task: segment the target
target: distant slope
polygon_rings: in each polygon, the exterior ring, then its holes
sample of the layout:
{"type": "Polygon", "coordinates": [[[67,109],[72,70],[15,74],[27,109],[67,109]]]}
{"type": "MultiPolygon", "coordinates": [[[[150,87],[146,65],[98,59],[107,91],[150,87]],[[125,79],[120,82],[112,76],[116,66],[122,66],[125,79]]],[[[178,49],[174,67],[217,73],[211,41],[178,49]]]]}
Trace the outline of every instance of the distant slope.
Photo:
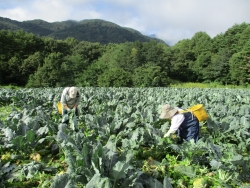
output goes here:
{"type": "Polygon", "coordinates": [[[59,39],[63,40],[69,37],[72,37],[80,41],[98,42],[102,44],[115,43],[133,42],[138,41],[143,42],[147,42],[151,40],[154,40],[161,43],[165,43],[164,41],[156,38],[143,35],[138,31],[131,28],[122,27],[114,23],[98,19],[92,19],[79,21],[75,21],[71,20],[59,22],[54,22],[50,23],[39,19],[20,22],[6,18],[0,17],[0,29],[16,31],[17,30],[23,30],[30,33],[40,36],[50,37],[55,39],[59,39]]]}

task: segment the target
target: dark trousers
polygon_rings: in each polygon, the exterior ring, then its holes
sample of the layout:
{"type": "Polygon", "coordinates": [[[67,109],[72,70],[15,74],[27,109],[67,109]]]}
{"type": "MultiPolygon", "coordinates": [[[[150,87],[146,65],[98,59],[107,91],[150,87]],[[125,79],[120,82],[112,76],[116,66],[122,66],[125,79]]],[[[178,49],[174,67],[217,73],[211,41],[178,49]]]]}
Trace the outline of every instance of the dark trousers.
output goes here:
{"type": "Polygon", "coordinates": [[[191,140],[189,139],[194,139],[195,143],[198,141],[200,129],[199,125],[199,121],[198,120],[192,113],[188,112],[189,113],[184,113],[185,120],[184,118],[184,120],[177,131],[178,131],[178,135],[183,139],[187,141],[191,140]]]}

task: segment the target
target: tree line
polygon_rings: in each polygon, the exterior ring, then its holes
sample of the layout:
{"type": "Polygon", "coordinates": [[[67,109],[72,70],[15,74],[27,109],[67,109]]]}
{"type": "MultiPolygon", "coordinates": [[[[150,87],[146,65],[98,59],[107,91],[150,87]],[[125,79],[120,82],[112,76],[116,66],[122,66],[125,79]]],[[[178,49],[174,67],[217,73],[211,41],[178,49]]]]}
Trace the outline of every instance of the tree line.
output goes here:
{"type": "Polygon", "coordinates": [[[87,86],[102,87],[166,87],[173,83],[188,82],[217,82],[221,84],[245,85],[249,83],[250,41],[250,25],[246,23],[236,24],[230,28],[224,33],[219,34],[212,39],[206,32],[198,32],[190,39],[183,39],[173,46],[168,46],[153,40],[149,42],[126,42],[118,44],[114,43],[110,43],[105,45],[99,43],[84,41],[79,41],[74,38],[70,37],[64,40],[57,40],[46,37],[41,37],[20,30],[16,31],[0,30],[0,85],[7,85],[13,84],[18,86],[33,87],[62,87],[70,85],[75,85],[81,87],[87,86]]]}

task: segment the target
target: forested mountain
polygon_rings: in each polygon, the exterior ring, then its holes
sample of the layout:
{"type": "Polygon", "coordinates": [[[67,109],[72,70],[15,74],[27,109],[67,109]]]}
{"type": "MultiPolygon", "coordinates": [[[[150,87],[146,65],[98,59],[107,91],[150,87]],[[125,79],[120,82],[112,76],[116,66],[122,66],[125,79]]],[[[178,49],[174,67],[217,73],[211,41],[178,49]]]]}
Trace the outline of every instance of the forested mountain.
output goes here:
{"type": "MultiPolygon", "coordinates": [[[[98,42],[80,41],[70,36],[64,40],[59,40],[47,37],[43,37],[21,30],[14,31],[8,30],[0,30],[0,85],[14,85],[30,87],[61,87],[70,85],[83,86],[106,87],[166,87],[173,83],[186,82],[216,82],[222,84],[228,84],[249,86],[250,81],[250,24],[243,23],[241,24],[236,24],[223,33],[211,38],[206,32],[198,32],[190,39],[184,39],[180,41],[175,45],[170,47],[165,44],[154,41],[144,42],[137,41],[133,42],[115,43],[102,44],[98,42]]],[[[65,22],[65,26],[59,25],[65,29],[68,27],[65,22]]]]}
{"type": "Polygon", "coordinates": [[[54,39],[59,39],[64,40],[69,37],[72,37],[80,41],[98,42],[101,44],[116,43],[133,42],[137,41],[144,42],[148,42],[151,40],[156,40],[154,41],[165,43],[162,40],[143,35],[139,32],[131,28],[122,27],[114,23],[98,19],[92,19],[79,21],[67,20],[69,21],[55,22],[51,23],[41,20],[33,20],[20,22],[6,18],[0,17],[0,29],[9,30],[13,31],[22,30],[26,32],[32,33],[38,36],[42,36],[51,37],[54,39]]]}

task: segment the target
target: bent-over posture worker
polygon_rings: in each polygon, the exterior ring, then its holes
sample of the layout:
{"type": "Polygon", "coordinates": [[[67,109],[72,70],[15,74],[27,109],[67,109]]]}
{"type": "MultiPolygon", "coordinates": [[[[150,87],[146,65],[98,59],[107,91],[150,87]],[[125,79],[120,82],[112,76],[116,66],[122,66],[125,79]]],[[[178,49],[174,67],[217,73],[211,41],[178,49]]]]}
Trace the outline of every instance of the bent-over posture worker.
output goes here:
{"type": "Polygon", "coordinates": [[[62,104],[62,115],[64,115],[73,110],[76,116],[78,117],[79,113],[77,108],[80,102],[81,98],[80,92],[79,91],[77,87],[65,87],[61,95],[61,99],[60,101],[62,104]]]}
{"type": "Polygon", "coordinates": [[[182,113],[181,111],[184,111],[180,108],[171,106],[170,104],[167,104],[162,106],[162,112],[160,116],[160,119],[171,119],[171,124],[170,128],[166,134],[165,133],[164,137],[169,137],[171,133],[175,133],[177,130],[177,135],[182,139],[188,141],[192,139],[194,139],[195,144],[198,140],[200,129],[199,122],[195,115],[191,112],[186,112],[182,113]]]}

